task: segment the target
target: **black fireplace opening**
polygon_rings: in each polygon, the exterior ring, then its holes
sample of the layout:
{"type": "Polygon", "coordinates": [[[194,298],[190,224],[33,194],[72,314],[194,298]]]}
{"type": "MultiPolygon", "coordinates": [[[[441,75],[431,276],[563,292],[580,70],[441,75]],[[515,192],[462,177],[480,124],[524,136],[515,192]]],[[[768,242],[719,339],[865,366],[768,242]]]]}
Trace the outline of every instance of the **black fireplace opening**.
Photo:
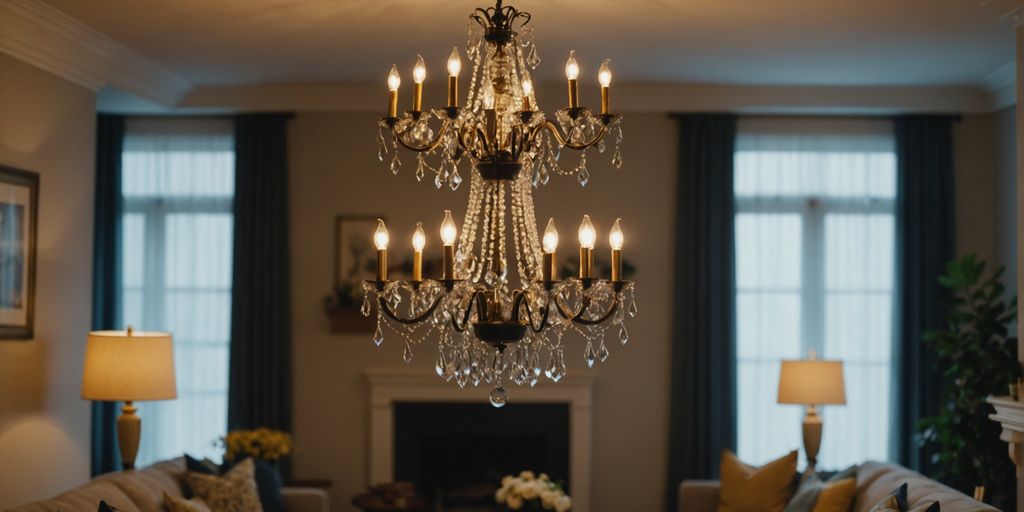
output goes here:
{"type": "Polygon", "coordinates": [[[401,402],[394,404],[395,480],[412,482],[434,510],[486,510],[494,508],[494,495],[504,475],[516,475],[525,470],[547,474],[569,492],[569,404],[512,403],[498,410],[487,403],[439,403],[401,402]]]}

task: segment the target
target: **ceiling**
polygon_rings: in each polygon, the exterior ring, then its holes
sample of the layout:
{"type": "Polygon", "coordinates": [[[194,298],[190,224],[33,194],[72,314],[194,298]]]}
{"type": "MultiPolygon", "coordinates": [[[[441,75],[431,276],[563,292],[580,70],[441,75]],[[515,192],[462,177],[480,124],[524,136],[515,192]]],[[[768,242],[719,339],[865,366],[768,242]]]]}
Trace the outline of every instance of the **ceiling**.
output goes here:
{"type": "MultiPolygon", "coordinates": [[[[508,0],[512,5],[531,12],[542,63],[538,73],[543,80],[559,79],[567,51],[575,49],[584,74],[594,74],[602,58],[610,57],[617,81],[795,85],[977,85],[1014,59],[1014,36],[1010,24],[999,22],[999,14],[973,0],[508,0]]],[[[417,53],[423,53],[435,78],[443,72],[445,59],[454,44],[464,49],[469,12],[485,0],[45,0],[50,5],[112,38],[194,85],[333,82],[382,82],[392,61],[408,76],[417,53]]]]}

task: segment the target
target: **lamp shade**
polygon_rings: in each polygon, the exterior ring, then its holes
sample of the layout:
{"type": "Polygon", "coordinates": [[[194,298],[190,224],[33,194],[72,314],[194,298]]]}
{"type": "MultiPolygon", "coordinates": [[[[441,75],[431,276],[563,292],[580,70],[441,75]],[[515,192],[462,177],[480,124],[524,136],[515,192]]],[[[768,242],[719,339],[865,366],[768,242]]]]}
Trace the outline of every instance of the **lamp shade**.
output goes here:
{"type": "Polygon", "coordinates": [[[809,360],[783,360],[780,373],[777,402],[781,404],[804,404],[809,405],[846,404],[843,368],[843,361],[809,360]]]}
{"type": "Polygon", "coordinates": [[[94,331],[89,334],[86,348],[82,386],[82,398],[87,400],[108,401],[131,401],[164,400],[176,398],[176,386],[172,336],[167,333],[131,331],[94,331]]]}

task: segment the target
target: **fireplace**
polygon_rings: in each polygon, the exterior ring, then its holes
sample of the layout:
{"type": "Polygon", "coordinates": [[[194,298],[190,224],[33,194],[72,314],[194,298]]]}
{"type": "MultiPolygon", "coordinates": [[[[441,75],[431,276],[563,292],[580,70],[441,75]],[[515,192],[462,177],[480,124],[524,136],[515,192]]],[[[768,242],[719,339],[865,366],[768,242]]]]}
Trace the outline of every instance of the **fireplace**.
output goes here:
{"type": "Polygon", "coordinates": [[[564,481],[567,492],[571,493],[569,467],[569,404],[545,404],[537,403],[511,404],[499,410],[486,403],[446,403],[400,402],[394,404],[394,433],[395,437],[394,470],[396,480],[414,482],[419,492],[438,510],[486,510],[494,508],[494,493],[502,477],[528,469],[540,473],[547,473],[554,481],[564,481]]]}
{"type": "Polygon", "coordinates": [[[488,404],[488,388],[460,388],[421,368],[399,367],[367,369],[370,412],[368,474],[367,485],[405,479],[417,482],[422,494],[436,495],[437,491],[450,492],[453,485],[467,492],[473,482],[479,483],[478,494],[493,497],[494,484],[504,475],[526,469],[547,472],[554,479],[565,479],[572,497],[574,512],[588,512],[591,486],[592,398],[595,372],[571,374],[555,385],[538,384],[535,388],[515,387],[509,390],[509,405],[496,410],[488,404]],[[421,474],[434,471],[433,464],[440,454],[453,449],[474,449],[469,459],[444,461],[454,463],[456,469],[445,476],[421,474]],[[490,453],[478,448],[494,442],[513,443],[517,448],[490,453]]]}

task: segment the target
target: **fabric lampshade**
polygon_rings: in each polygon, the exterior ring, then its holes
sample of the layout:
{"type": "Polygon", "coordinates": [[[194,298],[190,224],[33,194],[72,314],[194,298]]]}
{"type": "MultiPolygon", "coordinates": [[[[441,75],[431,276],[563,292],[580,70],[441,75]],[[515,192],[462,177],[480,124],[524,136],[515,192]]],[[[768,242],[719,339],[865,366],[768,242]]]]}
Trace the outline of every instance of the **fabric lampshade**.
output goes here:
{"type": "Polygon", "coordinates": [[[172,337],[169,333],[130,331],[95,331],[89,333],[86,350],[82,386],[82,398],[87,400],[108,401],[130,401],[167,400],[176,398],[176,387],[172,337]]]}
{"type": "Polygon", "coordinates": [[[805,404],[809,405],[846,404],[843,368],[843,361],[807,360],[783,360],[780,373],[777,402],[781,404],[805,404]]]}

